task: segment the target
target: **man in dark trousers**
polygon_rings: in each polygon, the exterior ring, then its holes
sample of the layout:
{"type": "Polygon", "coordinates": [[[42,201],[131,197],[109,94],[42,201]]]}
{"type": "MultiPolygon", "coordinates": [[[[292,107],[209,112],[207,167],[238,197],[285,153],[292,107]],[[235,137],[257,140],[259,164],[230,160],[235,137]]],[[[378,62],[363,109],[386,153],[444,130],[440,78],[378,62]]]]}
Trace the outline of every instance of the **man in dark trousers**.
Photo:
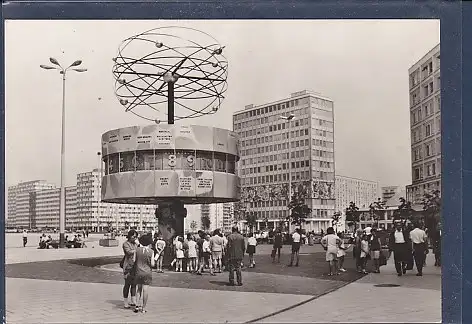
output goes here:
{"type": "Polygon", "coordinates": [[[409,232],[403,228],[402,221],[398,220],[395,223],[395,230],[390,234],[389,239],[389,250],[394,253],[394,259],[396,271],[398,276],[401,276],[406,273],[407,269],[407,264],[410,258],[412,258],[411,253],[411,242],[409,232]]]}
{"type": "Polygon", "coordinates": [[[241,265],[245,252],[245,243],[244,238],[238,231],[238,227],[232,227],[232,233],[228,237],[227,249],[229,266],[229,286],[235,286],[234,277],[234,271],[236,271],[237,281],[238,286],[242,286],[242,278],[241,265]]]}
{"type": "Polygon", "coordinates": [[[414,228],[410,233],[410,237],[412,244],[413,254],[418,273],[417,272],[417,276],[422,276],[422,272],[425,261],[426,256],[428,249],[428,244],[427,242],[428,238],[425,231],[420,228],[420,223],[415,221],[414,228]]]}

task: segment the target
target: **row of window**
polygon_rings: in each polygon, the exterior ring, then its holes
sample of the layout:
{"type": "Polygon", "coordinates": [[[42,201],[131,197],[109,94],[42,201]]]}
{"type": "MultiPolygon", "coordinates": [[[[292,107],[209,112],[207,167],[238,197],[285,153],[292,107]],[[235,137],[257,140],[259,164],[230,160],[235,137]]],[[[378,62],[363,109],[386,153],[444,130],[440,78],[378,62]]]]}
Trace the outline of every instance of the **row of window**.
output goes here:
{"type": "Polygon", "coordinates": [[[412,130],[412,143],[416,143],[430,136],[441,133],[440,132],[440,118],[436,118],[435,120],[432,120],[428,122],[424,125],[417,127],[412,130]]]}
{"type": "Polygon", "coordinates": [[[441,89],[440,75],[433,80],[433,81],[429,82],[422,87],[422,89],[417,89],[411,93],[410,98],[410,106],[413,107],[420,103],[423,99],[424,100],[430,96],[437,91],[441,89]]]}
{"type": "Polygon", "coordinates": [[[435,152],[440,152],[440,143],[439,141],[437,142],[431,142],[415,148],[413,150],[413,158],[414,162],[433,156],[437,153],[435,152]]]}
{"type": "Polygon", "coordinates": [[[128,152],[110,154],[104,158],[105,164],[105,175],[122,172],[128,172],[144,170],[201,170],[231,173],[235,175],[236,165],[236,156],[219,152],[180,150],[169,151],[155,150],[148,150],[144,151],[128,152]]]}
{"type": "Polygon", "coordinates": [[[435,97],[435,101],[431,100],[421,107],[418,108],[411,112],[411,124],[413,125],[427,118],[436,112],[440,112],[440,96],[435,97]]]}
{"type": "MultiPolygon", "coordinates": [[[[270,165],[259,167],[254,167],[246,168],[241,170],[243,176],[244,175],[264,172],[270,172],[282,170],[287,170],[289,166],[289,163],[283,163],[278,165],[270,165]]],[[[310,160],[302,161],[291,162],[291,168],[294,169],[310,167],[310,160]]],[[[331,168],[333,165],[333,163],[324,161],[313,160],[313,165],[317,167],[326,168],[331,168]]]]}
{"type": "MultiPolygon", "coordinates": [[[[251,158],[246,158],[241,160],[242,167],[243,166],[278,161],[287,160],[289,157],[288,153],[281,153],[273,155],[262,155],[251,158]]],[[[325,158],[330,160],[334,159],[334,154],[335,153],[321,150],[312,150],[313,158],[325,158]]],[[[307,157],[311,156],[308,149],[305,150],[298,150],[294,152],[291,152],[291,159],[307,157]]],[[[335,162],[333,161],[326,161],[329,162],[335,162]]],[[[245,156],[242,153],[241,156],[245,156]]]]}
{"type": "Polygon", "coordinates": [[[421,71],[421,76],[423,80],[430,76],[432,73],[440,69],[440,56],[439,54],[433,58],[424,64],[423,64],[421,68],[419,68],[412,73],[410,75],[410,88],[414,87],[415,86],[420,83],[420,73],[421,71]]]}
{"type": "Polygon", "coordinates": [[[424,166],[419,166],[414,168],[413,171],[413,176],[414,180],[420,180],[428,177],[435,176],[440,172],[439,168],[437,166],[435,161],[424,166]]]}
{"type": "MultiPolygon", "coordinates": [[[[274,183],[279,182],[285,182],[289,181],[289,173],[277,173],[279,174],[270,175],[249,177],[245,177],[241,178],[241,185],[246,186],[262,184],[274,183]]],[[[314,170],[312,172],[312,177],[316,179],[331,181],[334,181],[334,172],[330,172],[314,170]]],[[[311,179],[309,169],[304,171],[297,171],[291,172],[292,177],[292,181],[309,180],[311,179]]]]}
{"type": "MultiPolygon", "coordinates": [[[[281,210],[277,210],[259,211],[254,211],[252,212],[256,214],[256,218],[260,220],[263,219],[278,220],[285,221],[287,216],[288,216],[288,212],[285,208],[281,210]]],[[[332,216],[333,212],[332,210],[317,209],[313,209],[310,217],[323,218],[327,218],[332,216]]],[[[251,207],[251,208],[255,208],[252,205],[255,203],[251,203],[251,207]]]]}
{"type": "Polygon", "coordinates": [[[299,99],[294,99],[296,100],[290,100],[286,102],[268,106],[252,110],[234,115],[235,120],[239,120],[253,117],[261,115],[275,112],[290,108],[298,105],[299,103],[299,99]]]}
{"type": "MultiPolygon", "coordinates": [[[[280,143],[282,144],[277,144],[264,146],[260,146],[255,148],[250,148],[245,150],[241,150],[241,156],[253,155],[257,154],[261,154],[275,151],[288,149],[288,143],[280,143]]],[[[330,149],[334,148],[334,143],[332,142],[314,139],[313,140],[313,145],[316,146],[325,147],[330,149]]],[[[294,141],[291,142],[291,148],[293,149],[305,146],[309,146],[309,138],[304,140],[294,141]]],[[[285,154],[288,156],[288,153],[285,154]]]]}

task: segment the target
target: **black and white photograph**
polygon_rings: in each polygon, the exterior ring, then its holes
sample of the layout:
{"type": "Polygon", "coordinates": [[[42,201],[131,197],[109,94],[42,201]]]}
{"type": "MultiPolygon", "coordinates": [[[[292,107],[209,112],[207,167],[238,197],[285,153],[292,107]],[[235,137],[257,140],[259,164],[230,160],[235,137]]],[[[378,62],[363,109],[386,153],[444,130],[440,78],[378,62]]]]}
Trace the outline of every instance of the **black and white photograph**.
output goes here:
{"type": "Polygon", "coordinates": [[[441,241],[442,237],[440,19],[289,20],[6,20],[5,25],[5,249],[6,321],[10,323],[222,323],[441,322],[441,241]]]}

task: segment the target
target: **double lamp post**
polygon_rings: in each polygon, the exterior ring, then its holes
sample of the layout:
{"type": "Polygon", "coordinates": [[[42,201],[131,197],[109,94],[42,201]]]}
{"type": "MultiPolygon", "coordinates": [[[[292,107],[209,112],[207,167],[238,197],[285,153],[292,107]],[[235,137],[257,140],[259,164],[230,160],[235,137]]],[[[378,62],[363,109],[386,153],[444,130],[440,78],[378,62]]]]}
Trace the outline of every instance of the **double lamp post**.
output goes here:
{"type": "Polygon", "coordinates": [[[59,243],[59,247],[64,248],[65,246],[65,231],[66,219],[65,214],[66,210],[65,205],[66,200],[65,187],[65,96],[66,74],[69,71],[73,71],[81,73],[87,71],[87,69],[81,68],[77,68],[82,62],[81,60],[77,60],[70,65],[66,68],[63,68],[59,62],[53,58],[48,59],[53,65],[40,65],[41,68],[47,70],[57,70],[62,76],[62,130],[61,153],[61,170],[60,203],[59,228],[60,232],[59,243]]]}

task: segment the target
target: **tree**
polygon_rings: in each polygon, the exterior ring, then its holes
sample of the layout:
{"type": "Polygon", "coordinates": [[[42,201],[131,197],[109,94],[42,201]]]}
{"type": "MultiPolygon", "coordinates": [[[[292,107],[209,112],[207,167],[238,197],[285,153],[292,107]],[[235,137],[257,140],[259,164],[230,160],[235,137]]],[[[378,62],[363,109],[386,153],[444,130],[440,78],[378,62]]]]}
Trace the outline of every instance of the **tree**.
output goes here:
{"type": "Polygon", "coordinates": [[[209,230],[211,223],[210,217],[208,215],[204,215],[200,217],[202,218],[201,219],[202,229],[205,231],[209,230]]]}
{"type": "Polygon", "coordinates": [[[194,219],[190,224],[190,227],[193,232],[195,232],[197,228],[197,223],[194,219]]]}
{"type": "Polygon", "coordinates": [[[237,201],[239,202],[234,203],[234,217],[235,221],[240,221],[245,219],[246,209],[246,205],[244,201],[243,200],[237,201]]]}
{"type": "Polygon", "coordinates": [[[386,207],[385,206],[386,202],[381,200],[381,198],[379,198],[375,201],[369,205],[369,212],[372,220],[376,223],[376,226],[378,229],[379,225],[379,221],[383,214],[386,207]]]}
{"type": "Polygon", "coordinates": [[[396,211],[394,213],[394,220],[401,220],[403,223],[404,226],[406,222],[412,218],[413,214],[413,210],[411,206],[411,202],[407,201],[404,197],[400,197],[402,198],[399,198],[400,204],[396,211]]]}
{"type": "Polygon", "coordinates": [[[440,190],[434,190],[433,192],[424,194],[422,201],[424,218],[425,226],[429,229],[433,230],[437,228],[438,223],[440,222],[441,203],[440,190]]]}
{"type": "Polygon", "coordinates": [[[346,221],[348,222],[348,226],[354,226],[354,232],[357,228],[357,223],[359,222],[360,218],[359,208],[357,207],[355,203],[351,201],[348,208],[346,208],[346,221]]]}
{"type": "Polygon", "coordinates": [[[108,231],[111,231],[112,230],[112,226],[113,222],[111,221],[107,221],[107,225],[108,231]]]}
{"type": "Polygon", "coordinates": [[[299,191],[298,191],[293,194],[292,199],[287,207],[290,211],[290,215],[286,218],[293,224],[301,227],[301,226],[305,221],[307,217],[311,214],[311,210],[305,202],[305,198],[303,194],[299,191]]]}
{"type": "Polygon", "coordinates": [[[337,226],[339,223],[342,215],[340,211],[336,211],[332,217],[332,225],[335,229],[336,233],[337,231],[337,226]]]}
{"type": "Polygon", "coordinates": [[[247,214],[246,212],[246,217],[245,219],[246,223],[250,230],[250,232],[253,232],[254,227],[257,225],[257,220],[256,213],[254,212],[248,212],[247,214]]]}

